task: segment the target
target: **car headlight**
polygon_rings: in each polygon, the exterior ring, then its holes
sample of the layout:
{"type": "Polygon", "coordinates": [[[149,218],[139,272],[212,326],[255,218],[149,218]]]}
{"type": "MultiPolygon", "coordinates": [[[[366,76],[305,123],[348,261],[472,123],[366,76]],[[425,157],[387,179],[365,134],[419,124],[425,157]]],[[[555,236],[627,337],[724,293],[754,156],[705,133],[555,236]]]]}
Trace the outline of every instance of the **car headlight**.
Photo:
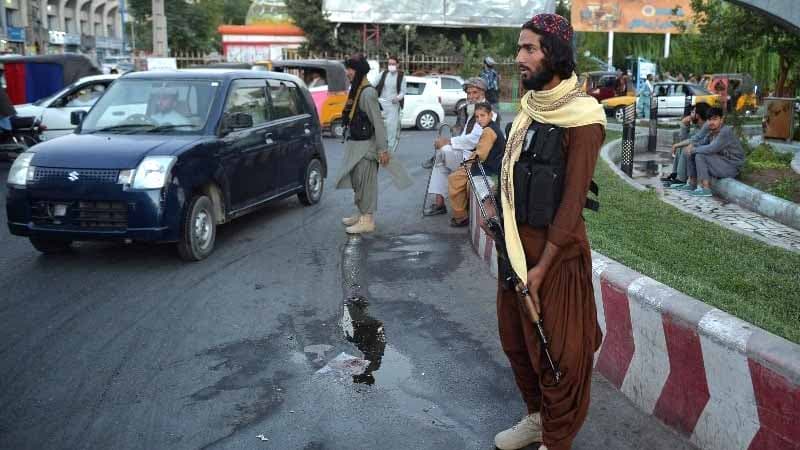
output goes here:
{"type": "Polygon", "coordinates": [[[174,156],[150,156],[144,158],[137,168],[133,177],[133,183],[132,187],[135,189],[159,189],[164,187],[168,179],[172,167],[176,159],[174,156]]]}
{"type": "Polygon", "coordinates": [[[12,185],[21,186],[25,186],[27,182],[33,180],[35,169],[31,164],[34,154],[33,152],[23,152],[16,158],[9,171],[7,182],[12,185]]]}

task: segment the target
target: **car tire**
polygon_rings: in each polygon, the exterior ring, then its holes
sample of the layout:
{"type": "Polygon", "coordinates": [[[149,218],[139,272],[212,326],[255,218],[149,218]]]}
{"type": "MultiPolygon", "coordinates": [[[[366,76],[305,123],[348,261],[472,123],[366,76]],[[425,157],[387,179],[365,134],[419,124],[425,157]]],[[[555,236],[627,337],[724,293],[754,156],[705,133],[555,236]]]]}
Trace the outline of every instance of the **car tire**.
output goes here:
{"type": "Polygon", "coordinates": [[[418,115],[416,121],[416,126],[419,130],[428,131],[435,129],[439,119],[436,113],[429,110],[425,110],[418,115]]]}
{"type": "Polygon", "coordinates": [[[337,119],[332,121],[330,127],[330,133],[331,137],[336,138],[342,138],[344,133],[343,123],[341,119],[337,119]]]}
{"type": "Polygon", "coordinates": [[[211,254],[214,248],[216,233],[216,219],[214,213],[215,208],[210,198],[204,195],[199,195],[192,198],[185,210],[181,223],[180,237],[177,246],[178,253],[184,261],[201,261],[211,254]]]}
{"type": "Polygon", "coordinates": [[[457,113],[457,112],[462,106],[466,104],[466,100],[464,100],[462,99],[457,102],[453,111],[457,113]]]}
{"type": "Polygon", "coordinates": [[[624,120],[625,111],[625,107],[623,106],[619,106],[614,109],[614,117],[618,122],[622,123],[624,120]]]}
{"type": "Polygon", "coordinates": [[[310,161],[306,168],[303,183],[303,190],[298,195],[299,201],[303,204],[307,206],[313,205],[319,202],[322,196],[324,189],[324,180],[321,161],[315,158],[310,161]]]}
{"type": "Polygon", "coordinates": [[[63,253],[69,251],[72,245],[72,240],[64,240],[36,237],[30,237],[29,239],[34,248],[40,252],[46,254],[52,254],[63,253]]]}

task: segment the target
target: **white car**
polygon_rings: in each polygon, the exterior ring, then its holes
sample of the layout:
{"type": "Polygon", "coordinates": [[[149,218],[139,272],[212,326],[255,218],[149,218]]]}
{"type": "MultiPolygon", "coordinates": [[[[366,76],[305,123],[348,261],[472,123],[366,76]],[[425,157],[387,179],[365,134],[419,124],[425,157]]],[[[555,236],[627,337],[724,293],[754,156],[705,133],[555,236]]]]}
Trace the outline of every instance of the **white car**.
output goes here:
{"type": "Polygon", "coordinates": [[[43,140],[48,140],[72,133],[75,126],[71,124],[71,112],[76,111],[88,111],[102,95],[110,84],[121,75],[116,74],[111,75],[97,75],[84,77],[54,94],[48,97],[43,98],[33,103],[15,106],[17,116],[24,117],[31,116],[39,118],[46,128],[42,135],[43,140]]]}
{"type": "Polygon", "coordinates": [[[461,77],[454,75],[437,75],[429,75],[428,78],[439,80],[439,85],[442,91],[442,99],[441,103],[443,108],[449,113],[453,113],[462,105],[466,103],[467,95],[463,88],[464,81],[461,77]]]}
{"type": "Polygon", "coordinates": [[[406,76],[406,93],[402,115],[401,124],[403,128],[410,128],[415,127],[421,130],[433,130],[445,118],[445,113],[441,103],[442,92],[438,84],[437,80],[422,77],[406,76]]]}

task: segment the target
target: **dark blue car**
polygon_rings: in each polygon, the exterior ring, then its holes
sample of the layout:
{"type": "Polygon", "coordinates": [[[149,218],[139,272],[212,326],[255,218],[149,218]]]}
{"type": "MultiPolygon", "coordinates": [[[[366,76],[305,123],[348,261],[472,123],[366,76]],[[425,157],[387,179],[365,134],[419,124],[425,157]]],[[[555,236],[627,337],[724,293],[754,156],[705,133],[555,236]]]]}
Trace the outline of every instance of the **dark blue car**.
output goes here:
{"type": "Polygon", "coordinates": [[[142,72],[129,74],[115,81],[87,115],[73,114],[73,122],[81,123],[73,134],[39,144],[18,157],[9,171],[7,203],[8,225],[12,234],[28,237],[35,248],[45,253],[66,251],[73,241],[99,240],[175,242],[182,259],[201,260],[213,251],[217,226],[277,199],[297,194],[302,204],[313,205],[321,199],[327,168],[318,117],[313,102],[303,82],[294,76],[270,72],[202,69],[165,72],[142,72]]]}

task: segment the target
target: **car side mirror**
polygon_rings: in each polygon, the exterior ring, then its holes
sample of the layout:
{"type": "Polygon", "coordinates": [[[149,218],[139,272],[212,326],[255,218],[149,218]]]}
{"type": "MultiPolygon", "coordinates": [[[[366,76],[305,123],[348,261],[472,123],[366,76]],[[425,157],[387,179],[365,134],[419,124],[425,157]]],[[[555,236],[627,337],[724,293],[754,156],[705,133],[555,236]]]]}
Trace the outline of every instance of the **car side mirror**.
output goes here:
{"type": "Polygon", "coordinates": [[[72,111],[70,115],[70,123],[73,125],[80,125],[88,113],[87,111],[80,110],[78,111],[72,111]]]}
{"type": "Polygon", "coordinates": [[[238,113],[233,113],[226,116],[224,125],[226,130],[232,130],[253,127],[253,116],[247,113],[237,112],[238,113]]]}

